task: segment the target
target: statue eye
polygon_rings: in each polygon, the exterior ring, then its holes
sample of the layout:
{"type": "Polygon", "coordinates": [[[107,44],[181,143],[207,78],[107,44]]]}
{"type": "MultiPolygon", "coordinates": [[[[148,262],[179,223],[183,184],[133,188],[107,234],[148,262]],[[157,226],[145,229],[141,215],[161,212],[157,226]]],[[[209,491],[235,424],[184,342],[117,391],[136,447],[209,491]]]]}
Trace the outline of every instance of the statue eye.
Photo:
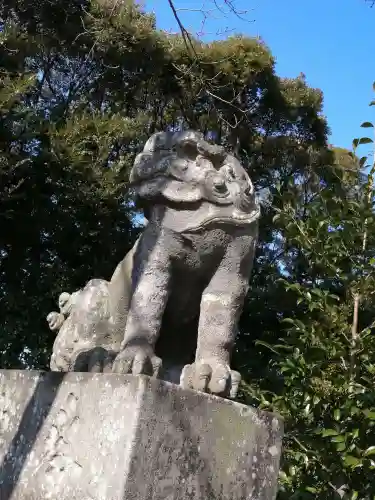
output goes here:
{"type": "Polygon", "coordinates": [[[195,145],[191,144],[187,144],[183,146],[183,151],[186,156],[190,158],[195,159],[197,155],[197,150],[195,145]]]}
{"type": "Polygon", "coordinates": [[[224,171],[226,177],[228,182],[231,182],[236,179],[236,175],[234,170],[232,166],[225,165],[222,171],[224,171]]]}
{"type": "Polygon", "coordinates": [[[247,196],[251,196],[253,191],[252,186],[249,184],[247,184],[246,189],[245,187],[244,194],[247,196]]]}
{"type": "Polygon", "coordinates": [[[198,153],[197,150],[196,145],[190,142],[187,141],[180,144],[176,145],[176,150],[177,154],[180,154],[181,156],[189,159],[195,161],[198,153]]]}
{"type": "Polygon", "coordinates": [[[228,171],[227,169],[228,174],[231,179],[235,179],[236,177],[233,167],[228,167],[228,171]]]}

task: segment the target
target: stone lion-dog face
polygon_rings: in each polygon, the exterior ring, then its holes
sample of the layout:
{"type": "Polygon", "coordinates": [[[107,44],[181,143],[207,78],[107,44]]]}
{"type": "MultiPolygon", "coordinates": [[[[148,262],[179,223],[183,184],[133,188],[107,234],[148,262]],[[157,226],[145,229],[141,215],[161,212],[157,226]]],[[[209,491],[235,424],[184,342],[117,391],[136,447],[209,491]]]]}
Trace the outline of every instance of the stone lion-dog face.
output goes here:
{"type": "MultiPolygon", "coordinates": [[[[108,286],[109,305],[106,309],[112,312],[108,321],[112,345],[118,345],[117,354],[111,362],[111,369],[116,372],[162,376],[164,367],[183,366],[180,381],[182,386],[216,394],[235,396],[240,379],[239,373],[230,370],[230,358],[244,299],[248,289],[257,237],[260,212],[251,180],[237,159],[220,146],[210,144],[196,131],[177,132],[163,132],[152,135],[136,159],[130,177],[131,185],[135,193],[137,205],[143,209],[148,223],[133,249],[118,266],[108,286]]],[[[107,371],[102,358],[88,364],[107,371]]],[[[95,328],[95,349],[100,345],[99,328],[95,328]]],[[[102,330],[104,339],[110,335],[102,330]]]]}

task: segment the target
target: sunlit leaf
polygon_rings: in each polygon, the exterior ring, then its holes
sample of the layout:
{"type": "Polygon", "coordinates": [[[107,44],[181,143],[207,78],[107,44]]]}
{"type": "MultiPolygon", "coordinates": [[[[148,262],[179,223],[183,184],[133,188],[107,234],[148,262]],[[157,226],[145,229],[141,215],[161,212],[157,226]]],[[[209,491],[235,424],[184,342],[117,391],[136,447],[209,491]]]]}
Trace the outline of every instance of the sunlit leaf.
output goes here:
{"type": "Polygon", "coordinates": [[[345,435],[339,435],[341,436],[332,437],[331,441],[337,443],[341,443],[345,441],[346,439],[345,435]]]}
{"type": "Polygon", "coordinates": [[[353,468],[358,466],[361,464],[361,460],[358,458],[352,455],[346,455],[344,458],[344,464],[347,466],[353,467],[353,468]]]}
{"type": "Polygon", "coordinates": [[[364,452],[364,456],[368,456],[375,455],[375,446],[371,446],[364,452]]]}
{"type": "Polygon", "coordinates": [[[370,138],[366,137],[363,137],[359,139],[359,143],[360,145],[363,144],[368,144],[373,142],[374,141],[370,138]]]}
{"type": "Polygon", "coordinates": [[[363,156],[365,157],[361,157],[359,161],[359,164],[361,168],[364,166],[368,158],[367,156],[363,156]]]}
{"type": "Polygon", "coordinates": [[[322,432],[322,436],[324,437],[333,436],[337,436],[339,434],[336,430],[332,429],[324,429],[322,432]]]}
{"type": "Polygon", "coordinates": [[[317,493],[318,491],[315,487],[311,487],[309,486],[305,488],[306,490],[307,491],[311,493],[317,493]]]}
{"type": "Polygon", "coordinates": [[[371,420],[375,420],[375,410],[364,410],[363,412],[366,417],[371,420]]]}

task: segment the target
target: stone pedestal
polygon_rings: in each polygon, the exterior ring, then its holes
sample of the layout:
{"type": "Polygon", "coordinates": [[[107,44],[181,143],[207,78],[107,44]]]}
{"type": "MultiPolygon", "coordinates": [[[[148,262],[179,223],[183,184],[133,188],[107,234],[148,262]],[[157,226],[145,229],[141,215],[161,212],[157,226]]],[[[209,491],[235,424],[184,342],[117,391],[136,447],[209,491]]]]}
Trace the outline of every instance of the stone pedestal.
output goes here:
{"type": "Polygon", "coordinates": [[[270,500],[275,497],[282,435],[282,423],[278,417],[237,403],[200,393],[183,390],[176,385],[144,377],[122,376],[114,374],[50,373],[4,370],[0,374],[0,500],[184,500],[188,499],[211,500],[270,500]]]}

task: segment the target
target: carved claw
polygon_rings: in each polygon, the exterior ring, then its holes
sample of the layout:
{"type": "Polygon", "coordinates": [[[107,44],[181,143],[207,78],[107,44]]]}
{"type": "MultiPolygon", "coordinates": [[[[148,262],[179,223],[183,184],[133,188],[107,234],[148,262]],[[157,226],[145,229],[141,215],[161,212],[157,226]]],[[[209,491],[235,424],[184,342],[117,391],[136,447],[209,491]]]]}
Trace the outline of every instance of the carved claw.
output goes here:
{"type": "Polygon", "coordinates": [[[48,314],[46,319],[48,323],[48,325],[51,331],[55,331],[60,330],[60,329],[62,325],[65,320],[65,317],[60,313],[56,312],[52,312],[48,314]]]}
{"type": "Polygon", "coordinates": [[[162,362],[160,358],[155,355],[151,346],[128,346],[118,354],[114,362],[112,371],[116,373],[139,375],[143,374],[157,378],[160,371],[162,362]]]}
{"type": "Polygon", "coordinates": [[[74,364],[74,371],[81,372],[89,372],[96,373],[111,372],[114,354],[103,348],[97,347],[98,348],[91,349],[87,351],[82,351],[77,357],[74,364]]]}
{"type": "Polygon", "coordinates": [[[241,380],[241,376],[238,372],[230,370],[228,366],[215,360],[203,360],[193,364],[185,366],[182,371],[180,381],[181,388],[190,389],[194,389],[202,392],[206,392],[225,397],[235,398],[238,390],[239,384],[241,380]]]}
{"type": "Polygon", "coordinates": [[[53,353],[51,357],[50,366],[51,371],[64,372],[68,371],[69,369],[69,360],[65,358],[66,357],[60,355],[60,356],[55,353],[53,353]]]}
{"type": "Polygon", "coordinates": [[[71,294],[70,294],[66,292],[62,292],[59,297],[58,302],[59,308],[61,313],[65,315],[69,312],[69,307],[71,300],[71,294]]]}

